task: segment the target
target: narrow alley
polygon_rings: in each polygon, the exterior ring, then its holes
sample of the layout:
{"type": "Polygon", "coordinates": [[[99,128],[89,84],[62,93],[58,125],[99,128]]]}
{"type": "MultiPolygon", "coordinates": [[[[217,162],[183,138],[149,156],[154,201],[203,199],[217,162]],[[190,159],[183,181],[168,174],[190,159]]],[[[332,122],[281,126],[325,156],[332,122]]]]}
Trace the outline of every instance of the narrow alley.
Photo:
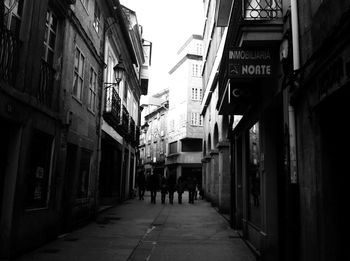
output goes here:
{"type": "Polygon", "coordinates": [[[129,200],[120,205],[103,212],[92,222],[88,225],[71,233],[61,236],[56,240],[41,247],[33,252],[20,257],[17,261],[56,261],[91,260],[95,261],[124,260],[134,261],[141,260],[147,260],[151,261],[162,260],[172,261],[179,260],[207,260],[213,261],[228,260],[237,261],[242,260],[246,261],[255,260],[254,255],[236,232],[230,228],[226,219],[222,216],[205,200],[196,200],[194,204],[188,204],[187,192],[182,205],[175,201],[173,205],[168,204],[168,200],[164,205],[160,204],[160,194],[157,198],[157,204],[150,204],[150,197],[147,193],[144,202],[137,199],[129,200]]]}

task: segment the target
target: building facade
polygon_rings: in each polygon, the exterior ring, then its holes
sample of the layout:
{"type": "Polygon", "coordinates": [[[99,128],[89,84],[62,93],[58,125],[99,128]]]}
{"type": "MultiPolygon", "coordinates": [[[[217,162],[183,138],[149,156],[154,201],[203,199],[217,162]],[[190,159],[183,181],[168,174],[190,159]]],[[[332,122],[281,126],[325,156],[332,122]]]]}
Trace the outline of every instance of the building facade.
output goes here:
{"type": "Polygon", "coordinates": [[[18,0],[6,0],[1,3],[0,88],[0,99],[1,103],[0,116],[1,124],[0,147],[0,231],[0,258],[9,258],[30,250],[88,220],[95,216],[100,206],[99,183],[103,183],[100,177],[101,141],[105,136],[102,116],[105,106],[105,89],[109,63],[106,53],[113,34],[119,35],[118,41],[112,43],[118,63],[121,56],[125,66],[126,75],[121,84],[125,91],[121,93],[127,102],[122,104],[136,123],[132,126],[130,118],[124,117],[128,124],[128,131],[123,137],[123,158],[125,169],[125,199],[133,185],[137,140],[137,127],[139,119],[139,95],[147,93],[147,79],[141,79],[141,68],[146,69],[142,41],[134,13],[126,8],[121,6],[118,1],[88,1],[82,0],[72,1],[40,0],[36,1],[18,0]],[[131,135],[129,128],[134,130],[135,136],[131,135]]]}
{"type": "Polygon", "coordinates": [[[204,127],[202,162],[203,187],[206,199],[209,201],[222,212],[228,214],[230,211],[230,195],[231,187],[230,162],[229,158],[230,154],[230,149],[228,137],[230,120],[230,116],[224,115],[219,115],[217,110],[218,92],[218,77],[217,73],[219,69],[223,53],[224,46],[227,34],[228,16],[228,10],[230,10],[231,5],[230,1],[204,1],[204,11],[206,15],[205,23],[203,33],[203,48],[204,52],[203,59],[203,69],[202,73],[203,81],[203,99],[201,105],[201,114],[203,115],[204,127]]]}
{"type": "Polygon", "coordinates": [[[169,101],[168,124],[168,140],[166,158],[166,169],[170,175],[182,176],[185,180],[191,176],[197,179],[197,183],[201,184],[202,180],[201,169],[201,159],[203,128],[203,120],[200,114],[200,104],[203,96],[201,70],[202,72],[202,54],[203,50],[202,37],[198,35],[192,35],[180,49],[177,54],[177,62],[170,71],[169,84],[169,101]]]}
{"type": "MultiPolygon", "coordinates": [[[[229,137],[231,187],[230,191],[231,225],[240,232],[243,238],[261,260],[336,260],[349,255],[341,238],[341,226],[347,218],[346,214],[341,214],[341,206],[345,204],[345,177],[340,169],[345,169],[346,155],[335,148],[347,146],[347,141],[339,135],[340,125],[345,116],[345,105],[349,95],[347,86],[349,82],[349,57],[348,52],[349,38],[344,32],[350,28],[346,18],[349,13],[349,4],[344,1],[337,3],[330,1],[264,1],[246,0],[242,1],[205,1],[207,15],[204,38],[208,29],[211,33],[205,42],[207,49],[203,73],[205,91],[202,104],[205,138],[202,147],[212,150],[213,146],[220,147],[220,142],[229,137]],[[214,139],[216,128],[208,123],[214,116],[223,120],[222,125],[218,124],[218,139],[214,139]],[[220,40],[216,45],[216,34],[220,40]],[[230,12],[224,12],[228,6],[230,12]]],[[[203,177],[207,177],[205,181],[206,194],[210,200],[215,201],[216,174],[211,166],[214,157],[206,152],[203,158],[203,177]]]]}
{"type": "Polygon", "coordinates": [[[138,24],[135,12],[121,5],[120,13],[117,14],[123,24],[121,27],[116,26],[114,21],[110,21],[105,32],[106,36],[104,57],[106,65],[104,80],[104,88],[101,131],[101,156],[99,181],[100,205],[110,205],[129,198],[134,188],[137,159],[138,154],[137,150],[140,132],[140,97],[147,94],[148,84],[148,71],[150,49],[143,45],[142,31],[142,27],[138,24]],[[120,82],[116,82],[114,71],[114,67],[121,63],[125,68],[126,72],[120,82]]]}
{"type": "Polygon", "coordinates": [[[146,173],[146,179],[152,173],[162,176],[165,175],[165,162],[167,138],[167,121],[169,105],[169,89],[165,89],[153,95],[143,104],[142,117],[140,141],[139,151],[140,155],[139,167],[138,171],[146,173]]]}

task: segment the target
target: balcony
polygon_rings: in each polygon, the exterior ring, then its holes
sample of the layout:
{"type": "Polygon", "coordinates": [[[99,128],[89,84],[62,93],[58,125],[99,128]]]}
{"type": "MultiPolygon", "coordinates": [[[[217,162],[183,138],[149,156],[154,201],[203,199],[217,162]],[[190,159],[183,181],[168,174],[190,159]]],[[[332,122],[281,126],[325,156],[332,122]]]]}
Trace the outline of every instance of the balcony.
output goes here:
{"type": "Polygon", "coordinates": [[[282,18],[282,0],[243,0],[243,19],[246,20],[256,20],[254,21],[268,20],[266,21],[282,18]]]}
{"type": "Polygon", "coordinates": [[[271,85],[278,75],[279,65],[279,44],[283,36],[283,17],[282,0],[242,0],[240,1],[235,1],[233,5],[222,59],[218,78],[219,86],[219,95],[217,106],[220,115],[231,114],[243,115],[248,111],[252,104],[255,104],[260,98],[261,93],[271,85]]]}
{"type": "Polygon", "coordinates": [[[141,131],[139,126],[136,126],[135,137],[134,141],[134,145],[137,146],[140,144],[140,137],[141,131]]]}
{"type": "Polygon", "coordinates": [[[240,27],[240,46],[255,44],[260,42],[273,41],[278,41],[282,39],[282,29],[283,19],[282,0],[242,0],[242,19],[240,27]]]}
{"type": "Polygon", "coordinates": [[[127,134],[129,130],[129,114],[124,104],[122,107],[122,120],[120,125],[121,129],[124,134],[127,134]]]}
{"type": "Polygon", "coordinates": [[[55,71],[51,66],[50,64],[43,60],[41,60],[40,71],[40,80],[39,87],[36,91],[35,95],[39,102],[40,103],[44,105],[48,108],[55,110],[57,109],[57,99],[58,91],[55,91],[54,86],[54,79],[55,71]]]}
{"type": "Polygon", "coordinates": [[[129,121],[128,132],[127,139],[133,143],[134,143],[135,139],[135,131],[136,125],[135,127],[135,122],[131,116],[129,116],[129,121]]]}
{"type": "Polygon", "coordinates": [[[15,85],[15,81],[18,63],[18,54],[20,42],[9,30],[3,28],[0,32],[0,80],[4,81],[13,86],[15,85]]]}
{"type": "Polygon", "coordinates": [[[118,126],[121,122],[121,100],[117,92],[114,88],[115,87],[111,86],[106,88],[105,97],[105,106],[103,114],[104,120],[116,130],[118,126]]]}

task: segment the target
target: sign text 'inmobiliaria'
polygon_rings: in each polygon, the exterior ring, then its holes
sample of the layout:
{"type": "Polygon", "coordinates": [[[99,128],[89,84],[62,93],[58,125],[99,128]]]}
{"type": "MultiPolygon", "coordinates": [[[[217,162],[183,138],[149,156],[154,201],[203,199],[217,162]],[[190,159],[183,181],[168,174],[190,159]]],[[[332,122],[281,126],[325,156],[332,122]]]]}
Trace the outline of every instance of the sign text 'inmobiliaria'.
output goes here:
{"type": "Polygon", "coordinates": [[[252,49],[235,48],[228,51],[229,58],[228,65],[228,78],[253,78],[268,77],[274,75],[272,57],[270,50],[264,49],[262,50],[252,49]]]}

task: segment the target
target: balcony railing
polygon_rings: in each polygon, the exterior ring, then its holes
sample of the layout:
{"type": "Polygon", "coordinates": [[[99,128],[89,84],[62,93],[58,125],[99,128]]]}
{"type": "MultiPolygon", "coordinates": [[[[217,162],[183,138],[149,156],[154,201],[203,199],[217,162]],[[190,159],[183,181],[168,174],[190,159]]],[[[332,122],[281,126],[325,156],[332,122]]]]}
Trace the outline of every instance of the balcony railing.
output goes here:
{"type": "Polygon", "coordinates": [[[283,16],[282,11],[282,0],[242,0],[243,2],[243,18],[246,20],[271,20],[280,18],[283,16]]]}
{"type": "Polygon", "coordinates": [[[0,80],[5,80],[3,81],[10,83],[8,84],[14,85],[14,81],[15,81],[18,62],[18,51],[20,42],[12,33],[12,32],[4,28],[0,32],[0,80]]]}
{"type": "Polygon", "coordinates": [[[114,88],[115,87],[111,86],[106,88],[105,95],[105,106],[103,115],[105,120],[116,130],[117,126],[121,123],[121,100],[117,92],[114,88]]]}
{"type": "Polygon", "coordinates": [[[40,82],[39,87],[36,91],[35,95],[39,102],[49,108],[54,109],[57,107],[56,104],[56,97],[58,92],[55,92],[54,87],[54,77],[55,71],[51,66],[50,64],[43,60],[41,60],[40,71],[40,82]]]}
{"type": "Polygon", "coordinates": [[[129,118],[129,127],[128,132],[131,142],[134,142],[135,140],[135,122],[131,116],[129,118]]]}
{"type": "Polygon", "coordinates": [[[125,106],[123,104],[122,109],[122,123],[121,123],[123,131],[128,132],[129,126],[129,114],[125,106]]]}
{"type": "Polygon", "coordinates": [[[138,146],[140,143],[140,133],[141,135],[140,127],[138,126],[136,126],[135,137],[135,146],[138,146]]]}

